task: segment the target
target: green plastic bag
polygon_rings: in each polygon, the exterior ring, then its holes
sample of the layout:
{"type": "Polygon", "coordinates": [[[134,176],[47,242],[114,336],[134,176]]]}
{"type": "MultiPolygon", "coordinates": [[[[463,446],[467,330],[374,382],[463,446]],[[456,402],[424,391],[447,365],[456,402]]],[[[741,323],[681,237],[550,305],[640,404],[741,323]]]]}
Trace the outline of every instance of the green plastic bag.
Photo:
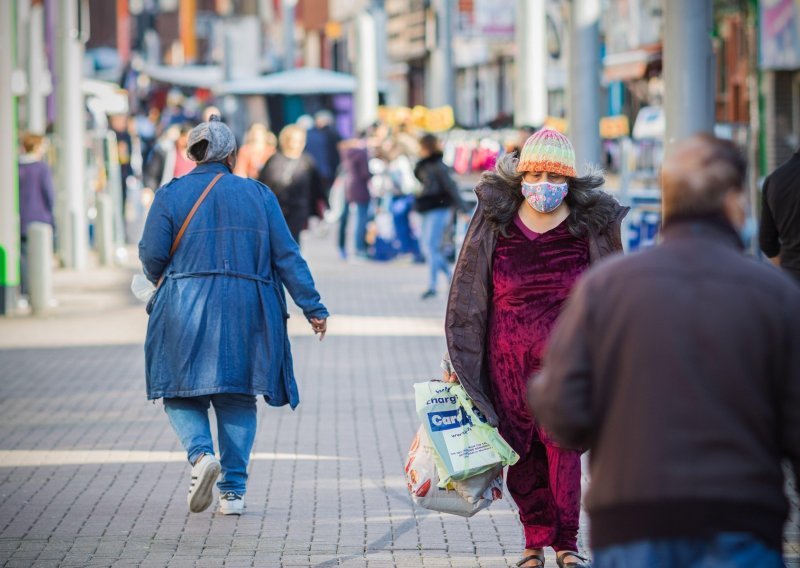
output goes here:
{"type": "Polygon", "coordinates": [[[436,465],[439,476],[439,487],[445,487],[448,483],[469,478],[493,469],[499,464],[503,466],[516,464],[519,457],[493,426],[489,425],[461,385],[436,381],[414,384],[417,413],[436,453],[436,465]]]}

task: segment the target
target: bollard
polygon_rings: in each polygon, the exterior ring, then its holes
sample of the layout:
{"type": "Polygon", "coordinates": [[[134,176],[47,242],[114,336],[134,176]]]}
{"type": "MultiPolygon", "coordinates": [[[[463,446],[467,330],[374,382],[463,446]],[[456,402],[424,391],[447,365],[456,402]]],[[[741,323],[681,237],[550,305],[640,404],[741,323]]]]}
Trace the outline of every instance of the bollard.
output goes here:
{"type": "Polygon", "coordinates": [[[53,284],[52,266],[53,250],[53,234],[52,227],[47,223],[32,222],[27,229],[27,242],[26,259],[28,283],[29,301],[33,314],[40,314],[48,310],[51,304],[53,284]]]}
{"type": "Polygon", "coordinates": [[[97,248],[99,255],[100,264],[104,266],[112,265],[114,261],[113,224],[112,201],[110,195],[103,193],[97,195],[96,202],[97,214],[96,221],[95,236],[97,248]]]}

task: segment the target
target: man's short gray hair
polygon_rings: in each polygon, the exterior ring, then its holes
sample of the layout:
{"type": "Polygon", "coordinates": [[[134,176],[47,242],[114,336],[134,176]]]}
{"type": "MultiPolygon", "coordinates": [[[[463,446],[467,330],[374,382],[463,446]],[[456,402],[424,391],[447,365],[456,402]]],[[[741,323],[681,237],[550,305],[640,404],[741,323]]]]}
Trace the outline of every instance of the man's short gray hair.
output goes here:
{"type": "Polygon", "coordinates": [[[204,122],[192,129],[188,136],[188,143],[187,154],[190,159],[198,163],[203,163],[221,161],[236,151],[236,140],[230,128],[220,120],[219,115],[211,115],[208,122],[204,122]]]}
{"type": "Polygon", "coordinates": [[[675,217],[704,216],[722,212],[726,194],[731,191],[742,192],[744,187],[747,163],[741,152],[733,142],[717,138],[709,134],[697,134],[676,144],[669,156],[664,161],[661,174],[662,192],[662,212],[665,223],[675,217]]]}

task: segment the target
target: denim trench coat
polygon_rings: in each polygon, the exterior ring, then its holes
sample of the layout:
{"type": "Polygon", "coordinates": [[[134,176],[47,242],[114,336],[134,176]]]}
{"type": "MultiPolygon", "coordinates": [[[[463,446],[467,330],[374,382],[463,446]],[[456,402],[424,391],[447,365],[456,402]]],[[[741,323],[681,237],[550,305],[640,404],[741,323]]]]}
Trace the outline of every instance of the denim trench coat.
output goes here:
{"type": "Polygon", "coordinates": [[[297,407],[299,400],[286,325],[288,316],[283,289],[284,285],[307,319],[328,317],[308,267],[288,229],[275,195],[262,183],[230,174],[223,163],[206,163],[162,187],[156,193],[138,249],[146,277],[154,283],[163,275],[164,280],[153,301],[145,343],[147,399],[200,396],[221,393],[262,394],[269,405],[297,407]],[[199,207],[171,260],[169,250],[186,216],[214,175],[224,173],[199,207]]]}

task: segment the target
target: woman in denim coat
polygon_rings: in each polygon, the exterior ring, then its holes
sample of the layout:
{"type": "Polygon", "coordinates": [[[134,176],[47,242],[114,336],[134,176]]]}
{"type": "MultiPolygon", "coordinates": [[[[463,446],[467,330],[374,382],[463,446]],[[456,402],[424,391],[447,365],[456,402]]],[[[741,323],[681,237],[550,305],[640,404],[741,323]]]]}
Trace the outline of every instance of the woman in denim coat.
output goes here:
{"type": "Polygon", "coordinates": [[[262,183],[232,175],[236,153],[235,139],[229,128],[215,117],[190,132],[188,156],[199,164],[192,172],[165,185],[156,193],[138,250],[146,276],[154,283],[164,278],[152,301],[145,348],[148,399],[164,398],[164,408],[193,465],[188,501],[191,512],[200,512],[212,505],[212,488],[219,475],[220,511],[228,515],[243,512],[248,463],[256,430],[256,397],[261,394],[270,406],[297,405],[299,401],[286,325],[288,315],[283,291],[284,285],[321,339],[325,335],[328,312],[320,299],[307,265],[289,231],[274,193],[262,183]],[[222,174],[199,206],[172,257],[169,252],[182,225],[201,194],[218,174],[222,174]],[[218,424],[220,459],[215,458],[208,416],[209,406],[213,404],[218,424]]]}

